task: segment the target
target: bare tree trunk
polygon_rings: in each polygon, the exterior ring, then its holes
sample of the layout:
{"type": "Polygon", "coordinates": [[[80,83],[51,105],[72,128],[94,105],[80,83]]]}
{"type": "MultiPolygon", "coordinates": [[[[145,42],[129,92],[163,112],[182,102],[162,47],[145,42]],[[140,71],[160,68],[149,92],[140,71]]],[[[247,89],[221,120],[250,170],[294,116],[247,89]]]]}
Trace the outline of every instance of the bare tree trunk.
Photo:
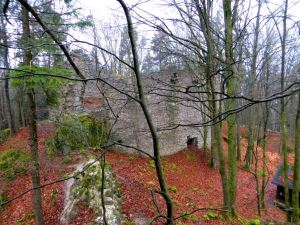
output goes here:
{"type": "MultiPolygon", "coordinates": [[[[267,172],[267,164],[266,159],[267,161],[266,152],[267,134],[267,130],[269,118],[270,111],[268,102],[267,102],[263,104],[263,130],[262,145],[263,157],[262,161],[263,165],[262,170],[261,191],[261,200],[260,198],[261,204],[261,208],[265,210],[265,192],[266,186],[267,180],[266,182],[267,172]]],[[[270,57],[269,53],[270,43],[270,39],[268,39],[267,42],[266,49],[264,55],[265,63],[265,79],[264,86],[265,92],[264,94],[266,98],[269,94],[269,87],[270,67],[270,57]]]]}
{"type": "Polygon", "coordinates": [[[226,171],[226,162],[225,162],[223,150],[221,141],[222,137],[221,132],[221,127],[220,123],[215,126],[214,125],[216,143],[216,147],[218,154],[219,166],[219,170],[221,177],[222,184],[223,198],[223,204],[224,208],[228,208],[229,206],[229,192],[228,179],[226,171]]]}
{"type": "MultiPolygon", "coordinates": [[[[233,27],[234,23],[232,13],[231,0],[223,0],[223,5],[225,28],[225,72],[227,93],[230,97],[235,94],[235,80],[233,66],[234,61],[233,58],[233,27]]],[[[229,208],[232,214],[235,214],[236,188],[237,178],[236,140],[235,136],[236,134],[235,119],[235,115],[230,115],[227,117],[228,133],[228,180],[229,208]]],[[[232,110],[234,107],[234,102],[233,98],[226,101],[226,110],[232,110]]]]}
{"type": "MultiPolygon", "coordinates": [[[[11,133],[12,135],[15,131],[15,128],[12,113],[11,104],[9,88],[9,79],[6,79],[4,85],[5,94],[7,111],[7,119],[9,127],[11,129],[11,133]]],[[[7,34],[6,25],[4,21],[4,17],[2,15],[1,19],[2,31],[4,33],[3,44],[6,46],[8,45],[8,38],[7,34]]],[[[4,49],[4,56],[3,54],[4,61],[4,65],[8,70],[10,67],[8,59],[9,56],[8,47],[6,47],[4,49]]],[[[5,78],[7,78],[9,77],[9,73],[7,72],[5,72],[5,78]]]]}
{"type": "MultiPolygon", "coordinates": [[[[288,161],[287,163],[288,157],[286,143],[286,118],[285,103],[284,98],[281,98],[280,103],[280,109],[281,131],[281,152],[283,156],[283,163],[284,185],[284,192],[285,202],[286,206],[289,206],[289,199],[288,178],[288,161]]],[[[283,31],[281,39],[281,49],[282,53],[281,58],[281,91],[285,90],[284,89],[285,75],[286,66],[285,68],[286,54],[286,42],[287,30],[286,26],[288,2],[288,0],[286,0],[285,3],[284,13],[283,18],[283,31]]]]}
{"type": "Polygon", "coordinates": [[[239,116],[237,113],[236,118],[236,127],[237,125],[236,133],[236,137],[237,153],[237,160],[241,160],[241,141],[240,126],[239,116]]]}
{"type": "MultiPolygon", "coordinates": [[[[27,88],[27,92],[29,107],[28,117],[29,121],[30,141],[31,152],[32,164],[32,184],[34,189],[33,194],[33,204],[35,219],[35,223],[38,225],[43,225],[44,223],[42,206],[41,189],[39,188],[40,184],[40,177],[39,172],[40,168],[38,150],[37,130],[36,119],[36,113],[35,94],[33,88],[27,88]]],[[[23,42],[27,42],[30,37],[30,33],[29,16],[28,10],[22,6],[22,20],[23,38],[23,42]]],[[[24,60],[24,64],[31,67],[32,57],[31,51],[28,48],[24,51],[25,55],[24,60]]]]}
{"type": "MultiPolygon", "coordinates": [[[[31,151],[32,165],[32,182],[33,188],[39,187],[40,185],[40,173],[39,175],[40,168],[38,150],[37,130],[36,121],[36,111],[35,98],[35,94],[33,89],[30,89],[27,94],[30,109],[29,112],[29,119],[30,141],[31,151]]],[[[40,225],[44,224],[43,218],[42,199],[41,194],[41,190],[42,189],[38,188],[33,191],[33,204],[35,219],[36,225],[40,225]]]]}
{"type": "Polygon", "coordinates": [[[128,28],[128,32],[130,40],[133,57],[133,62],[134,64],[133,69],[135,73],[136,80],[139,97],[140,104],[145,116],[152,137],[153,145],[153,149],[156,171],[162,195],[163,196],[167,206],[167,220],[166,224],[173,224],[174,215],[173,210],[173,204],[168,192],[167,186],[164,179],[160,156],[159,141],[156,129],[153,123],[152,118],[149,112],[144,93],[144,89],[143,86],[140,72],[138,56],[136,46],[136,40],[135,36],[132,22],[130,14],[128,9],[126,5],[123,0],[117,0],[121,5],[124,11],[126,17],[128,28]]]}
{"type": "Polygon", "coordinates": [[[101,173],[102,171],[101,178],[101,202],[103,213],[102,211],[103,219],[103,224],[106,225],[110,225],[107,223],[106,214],[105,197],[104,188],[105,190],[105,179],[106,181],[105,172],[105,168],[106,160],[105,153],[103,153],[103,156],[101,158],[101,173]]]}
{"type": "MultiPolygon", "coordinates": [[[[256,18],[256,23],[254,32],[253,47],[252,49],[250,79],[250,96],[254,98],[255,92],[255,87],[256,79],[257,71],[256,73],[257,67],[258,46],[258,45],[260,26],[260,19],[261,1],[259,0],[258,3],[258,8],[256,18]]],[[[255,125],[255,112],[257,108],[253,105],[250,109],[249,129],[248,136],[248,143],[246,155],[245,159],[246,163],[245,167],[246,169],[250,169],[250,165],[253,158],[254,148],[254,143],[255,137],[254,139],[255,125]]]]}
{"type": "MultiPolygon", "coordinates": [[[[210,0],[206,2],[201,1],[201,5],[199,0],[194,0],[198,15],[202,31],[203,32],[207,48],[205,72],[207,87],[208,94],[207,98],[213,100],[208,103],[210,112],[214,119],[217,110],[215,102],[216,98],[215,91],[215,80],[214,71],[216,70],[215,49],[213,41],[212,33],[211,28],[212,24],[211,23],[211,15],[210,15],[212,7],[212,3],[210,0]]],[[[211,148],[210,163],[209,163],[212,168],[216,168],[216,153],[217,149],[216,148],[217,144],[215,140],[215,130],[219,130],[214,127],[219,125],[213,125],[211,133],[212,134],[211,143],[211,148]]]]}
{"type": "Polygon", "coordinates": [[[299,174],[300,168],[300,91],[298,94],[298,107],[296,117],[295,139],[295,149],[294,168],[293,186],[292,199],[292,210],[293,208],[292,217],[292,222],[297,223],[299,222],[299,188],[300,172],[299,174]]]}

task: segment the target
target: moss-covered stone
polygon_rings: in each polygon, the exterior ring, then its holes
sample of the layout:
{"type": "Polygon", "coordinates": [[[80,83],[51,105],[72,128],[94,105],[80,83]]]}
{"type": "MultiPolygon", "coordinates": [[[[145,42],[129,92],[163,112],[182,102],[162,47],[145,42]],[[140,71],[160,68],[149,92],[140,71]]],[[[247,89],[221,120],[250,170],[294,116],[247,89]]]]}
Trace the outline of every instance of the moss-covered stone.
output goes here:
{"type": "MultiPolygon", "coordinates": [[[[76,205],[80,202],[82,202],[91,208],[92,208],[97,217],[97,222],[101,223],[103,214],[102,207],[101,189],[102,187],[102,171],[101,166],[99,162],[94,162],[94,160],[90,160],[90,161],[84,164],[79,165],[77,171],[73,174],[77,174],[77,178],[69,187],[69,193],[66,194],[67,197],[65,207],[61,219],[63,223],[67,224],[69,219],[73,216],[76,211],[76,205]],[[83,168],[88,168],[83,172],[81,172],[83,168]],[[92,164],[89,166],[87,165],[92,164]]],[[[119,224],[123,217],[120,211],[121,199],[121,189],[119,183],[109,167],[105,167],[105,176],[104,195],[104,199],[108,224],[112,225],[119,224]]]]}

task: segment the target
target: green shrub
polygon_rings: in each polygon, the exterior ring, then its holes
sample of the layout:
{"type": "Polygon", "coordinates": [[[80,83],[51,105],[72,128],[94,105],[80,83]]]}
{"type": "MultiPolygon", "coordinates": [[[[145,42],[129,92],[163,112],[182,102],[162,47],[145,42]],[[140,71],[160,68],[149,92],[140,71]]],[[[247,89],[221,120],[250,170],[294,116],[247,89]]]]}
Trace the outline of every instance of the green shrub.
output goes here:
{"type": "Polygon", "coordinates": [[[2,133],[2,137],[0,137],[0,143],[3,142],[8,139],[11,135],[11,129],[9,128],[5,128],[7,129],[2,129],[2,131],[0,133],[2,133]]]}
{"type": "Polygon", "coordinates": [[[180,221],[176,223],[178,224],[176,225],[186,225],[184,222],[180,221]]]}
{"type": "Polygon", "coordinates": [[[293,153],[294,151],[294,149],[292,147],[288,146],[286,146],[286,149],[288,153],[293,153]]]}
{"type": "Polygon", "coordinates": [[[247,222],[246,225],[261,225],[262,224],[260,220],[259,219],[255,219],[255,220],[247,222]]]}
{"type": "Polygon", "coordinates": [[[7,180],[11,180],[15,178],[17,175],[24,174],[27,170],[29,166],[30,162],[30,156],[21,150],[19,149],[9,149],[0,153],[0,171],[7,180]]]}
{"type": "Polygon", "coordinates": [[[155,182],[154,181],[150,181],[146,183],[151,187],[154,187],[155,186],[155,182]]]}
{"type": "Polygon", "coordinates": [[[17,221],[17,224],[19,225],[23,225],[30,224],[34,218],[34,211],[30,211],[29,213],[25,214],[22,218],[17,221]]]}
{"type": "Polygon", "coordinates": [[[1,205],[8,200],[8,197],[5,193],[1,193],[0,196],[0,211],[3,211],[4,209],[4,205],[1,205]]]}
{"type": "Polygon", "coordinates": [[[136,224],[132,221],[129,220],[125,221],[125,225],[134,225],[136,224]]]}
{"type": "Polygon", "coordinates": [[[219,214],[218,214],[214,212],[209,212],[203,216],[204,219],[208,221],[208,220],[212,219],[216,219],[220,218],[219,214]]]}
{"type": "Polygon", "coordinates": [[[155,168],[156,166],[155,165],[155,161],[154,160],[150,160],[149,163],[150,167],[155,168]]]}
{"type": "Polygon", "coordinates": [[[58,199],[58,190],[57,189],[53,189],[51,192],[50,197],[52,203],[56,203],[58,199]]]}
{"type": "Polygon", "coordinates": [[[102,118],[97,118],[87,115],[81,115],[79,118],[84,127],[87,131],[87,137],[86,135],[88,146],[93,147],[100,147],[98,146],[106,142],[108,137],[108,126],[106,120],[102,118]]]}
{"type": "Polygon", "coordinates": [[[182,217],[183,219],[188,220],[193,222],[197,222],[199,219],[195,216],[191,214],[185,213],[182,217]]]}
{"type": "Polygon", "coordinates": [[[3,140],[4,140],[8,139],[11,135],[11,129],[9,128],[4,129],[2,130],[3,140]]]}
{"type": "Polygon", "coordinates": [[[85,147],[91,147],[95,148],[98,147],[106,142],[108,137],[108,128],[107,124],[105,120],[101,118],[95,118],[91,116],[85,114],[83,115],[66,115],[63,119],[57,126],[54,136],[46,141],[47,151],[48,155],[51,156],[58,153],[65,155],[68,155],[73,150],[81,149],[85,147]]]}
{"type": "Polygon", "coordinates": [[[177,193],[177,187],[175,186],[171,186],[168,188],[171,192],[176,193],[177,193]]]}

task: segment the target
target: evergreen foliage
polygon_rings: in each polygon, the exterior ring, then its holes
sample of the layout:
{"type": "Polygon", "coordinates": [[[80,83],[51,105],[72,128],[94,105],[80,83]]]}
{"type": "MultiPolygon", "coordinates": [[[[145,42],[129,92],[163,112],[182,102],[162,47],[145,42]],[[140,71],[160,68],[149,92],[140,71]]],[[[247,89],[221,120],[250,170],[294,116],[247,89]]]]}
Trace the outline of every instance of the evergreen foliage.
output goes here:
{"type": "Polygon", "coordinates": [[[67,77],[71,77],[71,71],[66,69],[41,67],[33,65],[31,66],[27,66],[23,65],[18,67],[12,74],[13,77],[18,77],[18,79],[12,79],[12,87],[20,87],[25,86],[29,89],[33,89],[36,92],[40,91],[44,92],[47,98],[47,104],[51,106],[56,105],[58,101],[60,95],[58,89],[58,88],[63,86],[66,82],[66,79],[60,78],[58,76],[67,77]]]}

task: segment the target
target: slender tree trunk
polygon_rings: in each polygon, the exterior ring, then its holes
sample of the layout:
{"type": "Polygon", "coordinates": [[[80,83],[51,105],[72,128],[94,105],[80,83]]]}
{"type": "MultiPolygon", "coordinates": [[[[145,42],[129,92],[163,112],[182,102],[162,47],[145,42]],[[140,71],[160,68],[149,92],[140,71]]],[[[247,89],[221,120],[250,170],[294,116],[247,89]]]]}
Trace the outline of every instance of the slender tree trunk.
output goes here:
{"type": "Polygon", "coordinates": [[[241,139],[240,128],[240,124],[239,117],[237,114],[236,121],[236,127],[237,125],[236,133],[236,137],[237,153],[237,160],[241,160],[241,139]]]}
{"type": "Polygon", "coordinates": [[[300,91],[298,94],[298,107],[296,117],[295,139],[295,145],[294,170],[293,184],[292,201],[292,210],[293,208],[292,217],[292,222],[297,223],[299,222],[299,199],[300,171],[300,91]]]}
{"type": "MultiPolygon", "coordinates": [[[[29,124],[30,140],[31,153],[32,163],[32,182],[33,188],[38,188],[33,190],[33,204],[35,219],[35,223],[38,225],[44,225],[42,204],[41,189],[39,188],[40,184],[40,177],[39,172],[40,168],[38,150],[37,130],[36,119],[36,111],[35,94],[33,88],[27,88],[27,92],[29,108],[28,117],[29,124]]],[[[23,41],[26,43],[30,37],[29,13],[26,8],[22,6],[22,21],[23,37],[23,41]]],[[[24,64],[31,67],[32,57],[31,51],[28,48],[24,51],[25,55],[24,60],[24,64]]]]}
{"type": "MultiPolygon", "coordinates": [[[[207,87],[208,94],[207,98],[213,100],[208,103],[209,105],[210,112],[213,118],[216,114],[217,108],[215,102],[216,98],[215,91],[215,79],[214,72],[216,69],[215,54],[215,50],[212,36],[211,25],[211,20],[210,15],[212,3],[211,1],[203,2],[201,0],[201,6],[199,0],[194,0],[198,15],[202,31],[204,35],[205,40],[207,49],[206,58],[206,63],[205,72],[207,87]]],[[[211,144],[210,164],[209,162],[210,167],[215,168],[216,166],[216,158],[217,144],[215,140],[215,130],[219,130],[214,127],[220,125],[213,125],[211,133],[212,133],[211,144]]]]}
{"type": "Polygon", "coordinates": [[[254,131],[253,118],[252,114],[253,114],[252,110],[250,110],[250,120],[248,126],[248,137],[247,139],[248,143],[246,152],[244,162],[245,160],[245,169],[248,170],[250,169],[250,165],[252,161],[253,157],[254,143],[254,131]]]}
{"type": "Polygon", "coordinates": [[[110,225],[107,222],[106,214],[105,197],[104,188],[105,190],[105,182],[106,178],[105,173],[105,166],[106,160],[105,153],[103,153],[103,156],[101,158],[101,173],[102,171],[101,178],[101,200],[103,220],[103,224],[106,225],[110,225]]]}
{"type": "Polygon", "coordinates": [[[208,128],[206,125],[203,129],[203,147],[206,155],[208,147],[207,141],[208,137],[208,128]]]}
{"type": "Polygon", "coordinates": [[[136,46],[136,40],[130,13],[126,5],[123,0],[117,0],[121,5],[124,11],[127,20],[128,30],[131,46],[133,57],[133,62],[134,64],[133,69],[135,73],[136,80],[139,97],[140,104],[146,119],[151,135],[153,143],[153,149],[156,171],[161,191],[167,206],[167,220],[166,224],[173,224],[174,215],[173,208],[173,204],[168,192],[167,186],[165,182],[161,162],[159,145],[159,141],[156,129],[153,123],[152,118],[148,110],[148,106],[145,99],[144,90],[143,86],[140,72],[138,56],[136,46]]]}
{"type": "MultiPolygon", "coordinates": [[[[284,98],[281,98],[280,103],[280,108],[281,140],[281,152],[283,156],[283,163],[284,185],[284,191],[285,203],[288,208],[289,205],[289,199],[288,178],[288,157],[286,145],[286,133],[287,135],[286,126],[286,118],[285,103],[284,98]]],[[[285,71],[286,45],[287,28],[286,27],[288,0],[286,0],[285,3],[284,13],[283,18],[283,31],[281,39],[281,49],[282,53],[281,58],[281,91],[285,90],[284,89],[285,75],[285,71]]]]}
{"type": "MultiPolygon", "coordinates": [[[[11,129],[11,133],[12,135],[15,131],[15,128],[12,113],[11,102],[10,98],[9,85],[9,79],[6,79],[4,85],[6,102],[7,112],[7,119],[9,126],[9,128],[11,129]]],[[[8,38],[7,34],[6,25],[4,21],[4,17],[2,15],[1,19],[2,31],[4,33],[3,44],[6,46],[8,45],[8,38]]],[[[8,70],[10,67],[8,59],[9,56],[8,47],[6,47],[4,49],[4,65],[8,70]]],[[[5,72],[5,78],[8,78],[9,76],[9,72],[5,72]]]]}
{"type": "MultiPolygon", "coordinates": [[[[261,192],[261,203],[262,209],[265,209],[265,191],[267,183],[266,184],[267,170],[267,161],[266,152],[267,134],[267,130],[269,118],[270,111],[268,102],[265,102],[263,106],[263,130],[262,147],[263,155],[262,164],[263,162],[262,169],[261,192]]],[[[266,98],[269,94],[269,87],[270,67],[270,60],[269,51],[268,53],[270,46],[270,40],[267,41],[266,51],[264,55],[264,59],[266,60],[265,65],[266,69],[265,74],[265,82],[264,86],[265,92],[265,96],[266,98]]]]}
{"type": "MultiPolygon", "coordinates": [[[[250,88],[250,96],[255,97],[255,86],[257,71],[256,73],[257,67],[258,43],[259,34],[260,26],[260,19],[261,1],[259,0],[258,3],[258,8],[256,18],[256,22],[254,34],[252,53],[251,61],[250,88]]],[[[246,169],[250,169],[250,165],[252,161],[253,157],[254,149],[254,143],[255,137],[254,139],[255,125],[255,118],[257,107],[253,106],[250,109],[249,122],[248,143],[246,155],[245,159],[246,163],[245,167],[246,169]]]]}

